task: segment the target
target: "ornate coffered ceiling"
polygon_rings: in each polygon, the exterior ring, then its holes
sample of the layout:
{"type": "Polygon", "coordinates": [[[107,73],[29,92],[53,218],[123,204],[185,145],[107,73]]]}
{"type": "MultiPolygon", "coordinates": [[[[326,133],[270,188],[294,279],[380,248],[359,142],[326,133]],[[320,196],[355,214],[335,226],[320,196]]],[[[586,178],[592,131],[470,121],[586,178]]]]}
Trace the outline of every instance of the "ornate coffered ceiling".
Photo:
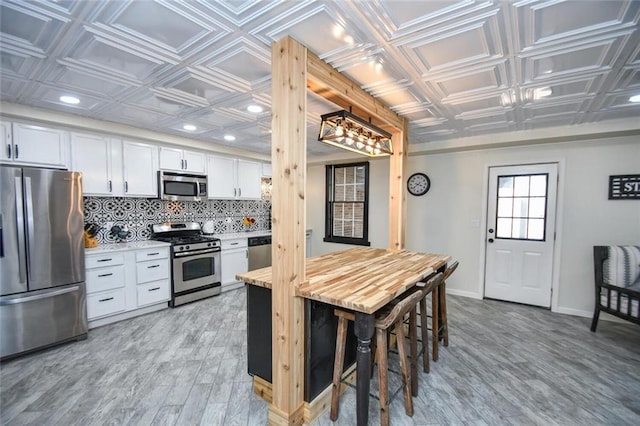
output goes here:
{"type": "MultiPolygon", "coordinates": [[[[629,102],[630,96],[640,94],[640,1],[430,1],[426,0],[310,1],[197,1],[149,0],[87,1],[83,0],[37,1],[1,0],[0,5],[1,99],[7,102],[51,109],[268,154],[270,150],[270,43],[289,34],[410,120],[410,144],[421,144],[484,135],[640,117],[640,105],[629,102]],[[77,105],[62,104],[60,95],[74,95],[82,101],[77,105]],[[264,107],[263,113],[247,112],[250,103],[264,107]],[[184,131],[184,124],[194,125],[196,130],[184,131]],[[235,141],[225,141],[225,134],[235,135],[235,141]]],[[[308,154],[323,155],[336,149],[316,141],[321,114],[339,109],[314,95],[309,95],[308,154]]]]}

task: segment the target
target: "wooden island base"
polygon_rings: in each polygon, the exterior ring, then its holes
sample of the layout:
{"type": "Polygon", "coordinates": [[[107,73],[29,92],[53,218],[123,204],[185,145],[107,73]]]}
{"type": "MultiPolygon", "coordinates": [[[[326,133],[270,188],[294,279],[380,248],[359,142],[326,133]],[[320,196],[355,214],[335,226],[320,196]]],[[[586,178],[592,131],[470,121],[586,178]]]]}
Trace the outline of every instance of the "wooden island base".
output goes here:
{"type": "MultiPolygon", "coordinates": [[[[305,424],[310,424],[331,407],[331,398],[332,386],[330,385],[310,402],[304,402],[304,413],[303,418],[305,424]]],[[[272,384],[258,376],[253,376],[253,392],[270,404],[272,401],[272,384]]],[[[344,381],[355,386],[356,375],[355,372],[356,365],[355,364],[345,371],[345,377],[344,381]]],[[[340,394],[344,393],[348,386],[344,383],[341,384],[340,394]]]]}

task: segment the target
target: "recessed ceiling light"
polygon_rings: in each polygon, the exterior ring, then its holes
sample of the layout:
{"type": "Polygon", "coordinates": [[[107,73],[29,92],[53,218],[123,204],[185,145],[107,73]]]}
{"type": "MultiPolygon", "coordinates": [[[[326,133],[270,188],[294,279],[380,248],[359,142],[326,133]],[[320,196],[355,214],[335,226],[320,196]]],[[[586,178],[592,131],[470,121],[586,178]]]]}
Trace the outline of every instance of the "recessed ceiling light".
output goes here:
{"type": "Polygon", "coordinates": [[[259,113],[263,112],[263,108],[261,106],[257,105],[250,105],[247,107],[247,111],[254,113],[259,113]]]}
{"type": "Polygon", "coordinates": [[[634,95],[629,98],[629,101],[635,103],[639,103],[640,101],[640,94],[636,95],[634,95]]]}
{"type": "Polygon", "coordinates": [[[64,95],[66,96],[60,96],[59,100],[65,103],[75,105],[80,103],[80,101],[77,97],[64,95]]]}
{"type": "Polygon", "coordinates": [[[223,136],[226,141],[232,141],[236,140],[236,137],[232,135],[228,134],[223,136]]]}
{"type": "Polygon", "coordinates": [[[187,131],[193,131],[197,130],[197,127],[195,125],[189,124],[185,124],[184,126],[183,124],[183,129],[187,131]]]}
{"type": "Polygon", "coordinates": [[[347,44],[351,44],[350,45],[354,43],[354,40],[352,36],[348,35],[347,34],[344,38],[344,40],[347,44]]]}

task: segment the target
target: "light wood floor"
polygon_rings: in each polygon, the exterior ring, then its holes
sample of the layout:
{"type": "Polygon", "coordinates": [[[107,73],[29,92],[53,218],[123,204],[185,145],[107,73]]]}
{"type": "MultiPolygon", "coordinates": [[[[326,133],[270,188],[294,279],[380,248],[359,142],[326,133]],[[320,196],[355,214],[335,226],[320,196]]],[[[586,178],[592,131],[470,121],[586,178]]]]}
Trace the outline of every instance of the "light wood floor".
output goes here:
{"type": "MultiPolygon", "coordinates": [[[[149,425],[266,425],[267,405],[253,394],[251,378],[246,372],[246,317],[244,288],[210,299],[91,330],[88,340],[69,344],[4,363],[0,366],[1,424],[66,425],[149,425]]],[[[449,296],[450,347],[440,350],[440,361],[432,364],[431,374],[420,374],[420,395],[414,399],[415,413],[411,419],[405,415],[400,394],[391,403],[391,420],[393,425],[606,425],[640,425],[640,326],[601,321],[596,335],[589,331],[589,320],[552,313],[546,310],[501,302],[485,301],[449,296]]],[[[355,425],[355,391],[349,390],[341,399],[340,425],[355,425]]],[[[370,424],[379,424],[377,400],[372,399],[370,405],[370,424]]],[[[331,424],[326,412],[315,422],[318,426],[331,424]]]]}

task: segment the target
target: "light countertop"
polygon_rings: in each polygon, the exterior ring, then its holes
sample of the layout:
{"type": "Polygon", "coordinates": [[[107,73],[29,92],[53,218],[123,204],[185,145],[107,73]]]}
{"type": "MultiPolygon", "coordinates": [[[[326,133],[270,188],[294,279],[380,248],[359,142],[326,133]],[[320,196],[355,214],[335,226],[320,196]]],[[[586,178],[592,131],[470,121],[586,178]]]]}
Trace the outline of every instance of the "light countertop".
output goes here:
{"type": "Polygon", "coordinates": [[[151,240],[146,240],[144,241],[131,242],[121,243],[117,243],[101,244],[97,247],[93,248],[85,248],[85,254],[99,254],[111,252],[132,250],[143,249],[151,248],[170,247],[169,243],[151,240]]]}
{"type": "Polygon", "coordinates": [[[211,234],[212,237],[218,238],[221,240],[226,240],[244,238],[258,237],[263,236],[267,236],[271,235],[271,230],[260,230],[258,231],[243,232],[233,233],[215,234],[211,234]]]}

